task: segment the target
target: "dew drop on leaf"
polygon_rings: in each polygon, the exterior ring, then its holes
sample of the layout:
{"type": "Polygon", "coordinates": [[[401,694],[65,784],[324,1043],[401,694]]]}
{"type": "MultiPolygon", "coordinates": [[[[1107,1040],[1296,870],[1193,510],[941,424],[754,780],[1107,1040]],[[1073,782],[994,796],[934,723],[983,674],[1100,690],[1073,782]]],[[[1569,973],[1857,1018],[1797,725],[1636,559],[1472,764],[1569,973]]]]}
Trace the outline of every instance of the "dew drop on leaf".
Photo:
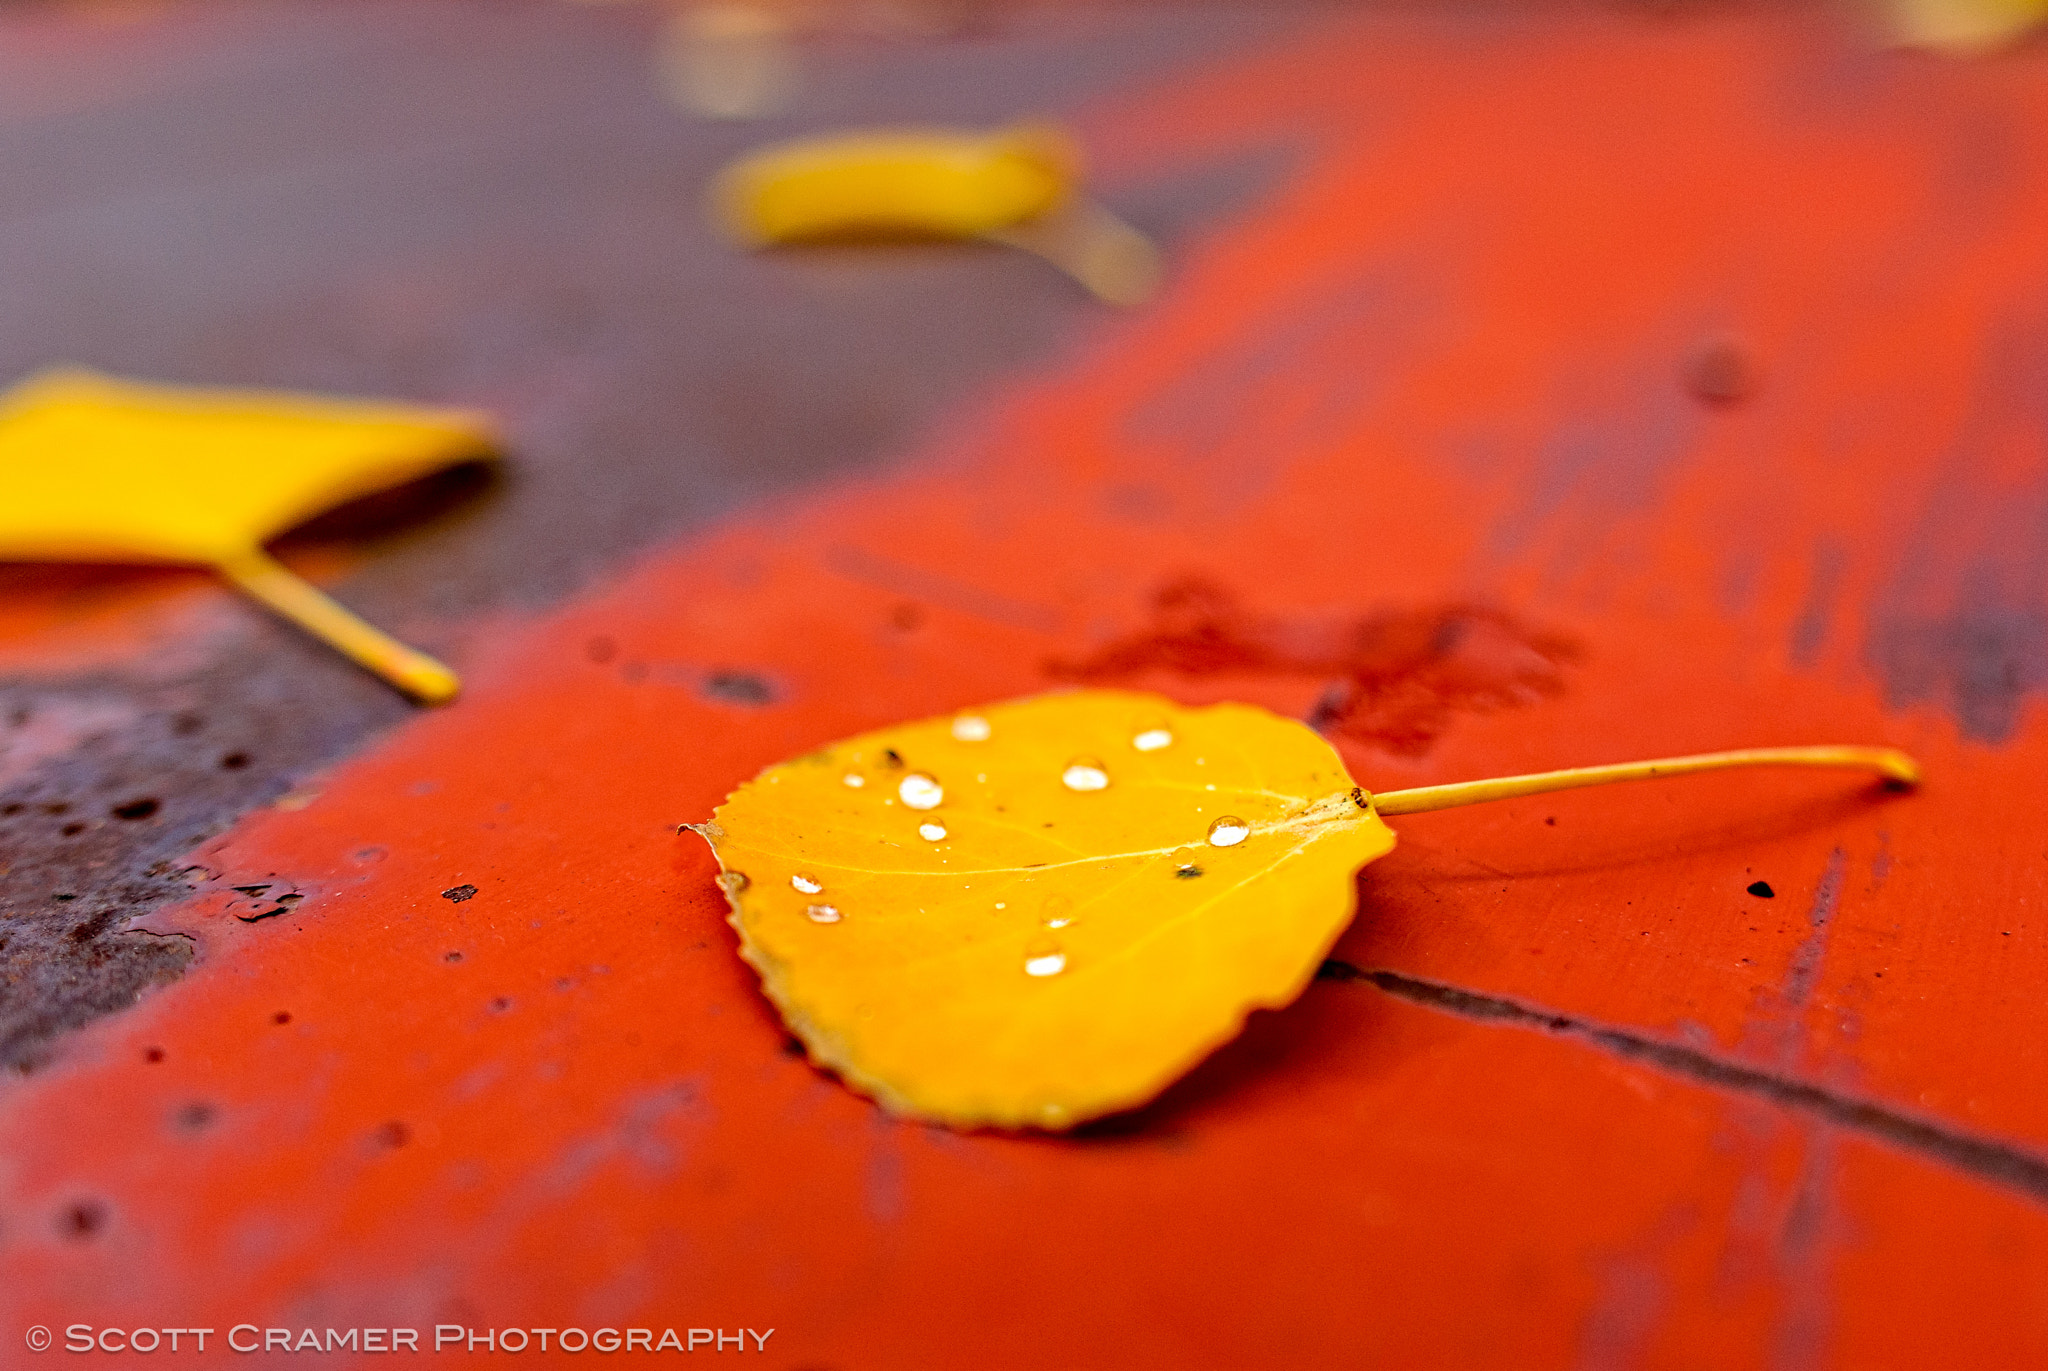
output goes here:
{"type": "Polygon", "coordinates": [[[1099,761],[1087,758],[1078,758],[1069,762],[1062,773],[1062,782],[1068,789],[1079,792],[1099,791],[1109,786],[1109,776],[1099,761]]]}
{"type": "Polygon", "coordinates": [[[1214,821],[1208,830],[1207,837],[1209,844],[1219,847],[1231,847],[1241,843],[1249,836],[1250,828],[1242,819],[1232,816],[1223,816],[1214,821]]]}
{"type": "Polygon", "coordinates": [[[813,922],[824,924],[836,923],[842,918],[841,913],[837,907],[829,904],[811,904],[805,910],[806,916],[813,922]]]}
{"type": "Polygon", "coordinates": [[[1174,739],[1169,729],[1162,727],[1150,727],[1136,734],[1132,741],[1132,746],[1138,750],[1147,752],[1159,750],[1170,745],[1174,739]]]}
{"type": "Polygon", "coordinates": [[[862,788],[865,784],[865,778],[857,773],[848,773],[843,777],[844,785],[853,788],[862,788]]]}
{"type": "Polygon", "coordinates": [[[822,883],[806,873],[797,873],[791,877],[790,883],[792,887],[800,893],[811,894],[819,893],[823,888],[822,883]]]}
{"type": "Polygon", "coordinates": [[[943,788],[937,780],[928,774],[916,771],[904,777],[898,786],[898,794],[904,804],[911,809],[922,811],[935,808],[944,800],[943,788]]]}
{"type": "Polygon", "coordinates": [[[1046,899],[1041,916],[1042,922],[1047,928],[1054,929],[1067,927],[1072,921],[1073,900],[1070,896],[1062,894],[1053,894],[1046,899]]]}
{"type": "Polygon", "coordinates": [[[1047,977],[1059,974],[1065,969],[1067,960],[1065,953],[1055,950],[1027,956],[1024,965],[1026,974],[1033,977],[1047,977]]]}
{"type": "Polygon", "coordinates": [[[949,834],[943,824],[933,821],[927,821],[919,826],[918,831],[921,837],[929,841],[936,842],[944,840],[949,834]]]}
{"type": "Polygon", "coordinates": [[[986,741],[991,735],[991,726],[985,718],[972,715],[964,715],[954,718],[951,727],[952,736],[957,740],[965,742],[977,742],[986,741]]]}

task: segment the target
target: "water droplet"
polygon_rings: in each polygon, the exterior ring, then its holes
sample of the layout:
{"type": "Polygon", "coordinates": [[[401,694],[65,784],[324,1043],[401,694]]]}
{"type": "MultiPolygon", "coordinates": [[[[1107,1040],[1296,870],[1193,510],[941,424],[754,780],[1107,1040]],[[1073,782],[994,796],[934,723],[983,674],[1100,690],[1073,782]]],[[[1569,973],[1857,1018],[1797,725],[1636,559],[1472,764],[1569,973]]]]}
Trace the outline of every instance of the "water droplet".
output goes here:
{"type": "Polygon", "coordinates": [[[1077,792],[1089,792],[1102,790],[1109,785],[1109,776],[1100,762],[1087,758],[1078,758],[1069,762],[1063,771],[1061,779],[1066,787],[1077,792]]]}
{"type": "Polygon", "coordinates": [[[1172,743],[1173,737],[1170,731],[1163,727],[1149,727],[1138,733],[1132,740],[1133,747],[1140,751],[1148,752],[1165,748],[1172,743]]]}
{"type": "Polygon", "coordinates": [[[1072,911],[1074,903],[1070,896],[1063,894],[1054,894],[1047,897],[1043,907],[1041,918],[1045,926],[1052,929],[1064,928],[1072,922],[1072,911]]]}
{"type": "Polygon", "coordinates": [[[791,877],[790,883],[794,889],[801,893],[814,894],[821,892],[823,888],[822,883],[807,873],[798,873],[791,877]]]}
{"type": "Polygon", "coordinates": [[[986,741],[991,735],[991,728],[986,718],[970,715],[964,715],[954,718],[951,727],[952,736],[957,740],[965,742],[975,742],[986,741]]]}
{"type": "Polygon", "coordinates": [[[994,907],[998,910],[1003,910],[1007,907],[1005,902],[997,902],[994,907]]]}
{"type": "Polygon", "coordinates": [[[1243,820],[1232,816],[1224,816],[1214,821],[1208,831],[1207,840],[1212,846],[1229,847],[1240,844],[1249,836],[1250,828],[1243,820]]]}
{"type": "Polygon", "coordinates": [[[1047,977],[1059,974],[1065,969],[1067,960],[1064,953],[1055,950],[1027,956],[1024,965],[1026,974],[1035,977],[1047,977]]]}
{"type": "Polygon", "coordinates": [[[825,924],[835,923],[841,920],[841,914],[837,907],[829,904],[811,904],[805,910],[806,916],[814,922],[825,924]]]}
{"type": "Polygon", "coordinates": [[[911,809],[923,811],[937,807],[944,798],[943,788],[938,781],[927,773],[915,772],[904,777],[898,786],[898,793],[904,804],[911,809]]]}
{"type": "Polygon", "coordinates": [[[921,837],[929,841],[938,842],[947,838],[948,832],[942,823],[927,821],[919,826],[918,831],[921,837]]]}
{"type": "Polygon", "coordinates": [[[843,778],[844,785],[853,788],[862,788],[865,784],[865,778],[857,773],[847,773],[843,778]]]}
{"type": "Polygon", "coordinates": [[[724,873],[720,878],[720,882],[728,892],[736,895],[748,889],[751,883],[750,878],[742,871],[734,870],[724,873]]]}

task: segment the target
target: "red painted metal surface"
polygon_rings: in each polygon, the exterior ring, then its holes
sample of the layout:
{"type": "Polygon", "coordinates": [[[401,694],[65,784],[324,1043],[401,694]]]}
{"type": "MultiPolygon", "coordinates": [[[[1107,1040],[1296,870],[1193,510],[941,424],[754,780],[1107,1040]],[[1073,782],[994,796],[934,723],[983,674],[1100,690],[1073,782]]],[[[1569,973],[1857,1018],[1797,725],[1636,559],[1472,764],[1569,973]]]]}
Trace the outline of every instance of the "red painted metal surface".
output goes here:
{"type": "Polygon", "coordinates": [[[2048,856],[2031,802],[2048,755],[2041,348],[2048,263],[2048,67],[2036,52],[1966,66],[1875,54],[1820,21],[1726,15],[1663,24],[1607,15],[1496,25],[1345,20],[1101,106],[1084,129],[1108,176],[1139,178],[1229,146],[1290,148],[1285,185],[1186,255],[1164,301],[960,413],[900,471],[758,508],[544,619],[495,622],[472,640],[469,692],[201,852],[208,890],[151,923],[199,943],[183,981],[82,1032],[49,1070],[8,1085],[0,1126],[0,1308],[19,1326],[775,1328],[760,1363],[807,1368],[2010,1366],[2048,1356],[2048,1123],[2037,990],[2048,970],[2048,856]],[[794,1057],[733,949],[702,844],[674,833],[757,768],[841,734],[1056,683],[1076,667],[1182,695],[1351,711],[1334,735],[1369,788],[1740,745],[1887,740],[1922,757],[1926,789],[1888,797],[1837,776],[1729,775],[1404,819],[1327,977],[1140,1114],[1069,1138],[964,1135],[892,1120],[794,1057]],[[1755,382],[1739,400],[1692,394],[1687,359],[1719,336],[1739,338],[1755,382]],[[717,703],[697,688],[714,671],[758,673],[772,704],[717,703]],[[1193,632],[1267,647],[1199,659],[1142,646],[1193,632]],[[1442,705],[1429,727],[1374,731],[1408,688],[1442,705]],[[1215,589],[1206,621],[1155,597],[1191,577],[1215,589]]]}

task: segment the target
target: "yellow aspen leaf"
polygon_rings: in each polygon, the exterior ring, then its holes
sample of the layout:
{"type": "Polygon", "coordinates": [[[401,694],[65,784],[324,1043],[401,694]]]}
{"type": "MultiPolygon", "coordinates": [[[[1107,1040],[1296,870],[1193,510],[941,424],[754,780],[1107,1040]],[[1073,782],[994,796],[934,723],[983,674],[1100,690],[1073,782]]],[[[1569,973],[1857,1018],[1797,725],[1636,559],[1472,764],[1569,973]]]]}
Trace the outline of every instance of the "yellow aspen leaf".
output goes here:
{"type": "Polygon", "coordinates": [[[1101,205],[1078,194],[1080,155],[1075,143],[1057,128],[1031,124],[990,132],[943,129],[858,130],[804,138],[755,150],[723,169],[711,188],[712,214],[730,238],[751,247],[869,235],[987,239],[1034,253],[1072,276],[1101,299],[1120,306],[1140,304],[1156,291],[1162,274],[1159,252],[1151,240],[1101,205]]]}
{"type": "Polygon", "coordinates": [[[1283,1007],[1299,995],[1354,912],[1357,869],[1391,850],[1396,838],[1381,818],[1529,794],[1744,765],[1871,768],[1899,787],[1917,784],[1918,766],[1894,749],[1827,746],[1725,752],[1370,794],[1355,785],[1335,751],[1307,726],[1241,703],[1189,709],[1148,693],[1084,690],[1043,695],[866,733],[761,772],[694,829],[712,843],[743,956],[813,1059],[895,1111],[964,1126],[1061,1128],[1145,1102],[1238,1031],[1251,1009],[1283,1007]]]}
{"type": "Polygon", "coordinates": [[[0,396],[0,480],[8,494],[0,504],[0,560],[204,564],[418,699],[437,702],[454,696],[458,683],[449,668],[371,628],[268,556],[262,545],[291,527],[338,504],[423,477],[451,465],[492,455],[494,443],[487,421],[476,413],[285,394],[138,384],[77,370],[43,372],[0,396]]]}
{"type": "Polygon", "coordinates": [[[1071,195],[1079,158],[1071,142],[1062,134],[1040,125],[989,133],[941,129],[862,130],[804,138],[754,151],[726,168],[713,187],[713,203],[726,230],[742,241],[756,245],[866,233],[971,237],[1043,214],[1071,195]]]}
{"type": "Polygon", "coordinates": [[[1060,1127],[1143,1102],[1237,1032],[1249,1010],[1292,1002],[1353,914],[1356,870],[1392,848],[1395,837],[1356,791],[1335,751],[1308,727],[1245,704],[1188,709],[1149,694],[1079,690],[868,733],[765,771],[730,797],[705,828],[721,865],[743,954],[813,1058],[895,1110],[964,1125],[1060,1127]]]}

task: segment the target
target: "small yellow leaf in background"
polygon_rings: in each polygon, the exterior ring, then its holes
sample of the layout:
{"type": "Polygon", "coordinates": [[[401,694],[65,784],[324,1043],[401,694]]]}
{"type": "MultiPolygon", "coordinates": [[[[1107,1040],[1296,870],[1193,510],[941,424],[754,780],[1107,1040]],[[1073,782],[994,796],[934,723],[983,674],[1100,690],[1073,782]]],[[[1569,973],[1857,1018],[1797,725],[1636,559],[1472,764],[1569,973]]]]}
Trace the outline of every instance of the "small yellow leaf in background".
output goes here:
{"type": "Polygon", "coordinates": [[[864,233],[895,233],[971,237],[1045,213],[1072,194],[1078,157],[1071,142],[1054,130],[1038,125],[991,133],[950,130],[861,130],[806,138],[758,150],[724,169],[714,189],[714,206],[728,232],[751,245],[864,233]]]}
{"type": "Polygon", "coordinates": [[[493,442],[485,420],[465,412],[270,393],[144,385],[77,371],[52,371],[29,379],[0,398],[0,559],[196,564],[213,566],[252,595],[420,699],[443,700],[455,694],[456,680],[447,668],[363,623],[270,558],[262,545],[283,531],[331,507],[491,453],[493,442]]]}
{"type": "Polygon", "coordinates": [[[704,828],[721,864],[743,953],[813,1058],[894,1110],[963,1125],[1062,1127],[1144,1102],[1237,1032],[1250,1009],[1285,1005],[1299,995],[1355,908],[1355,872],[1395,843],[1330,746],[1305,726],[1244,704],[1187,709],[1150,694],[1077,690],[872,732],[767,770],[733,794],[704,828]]]}
{"type": "Polygon", "coordinates": [[[1126,306],[1141,304],[1157,291],[1164,271],[1159,251],[1147,236],[1080,191],[1079,146],[1057,128],[1028,124],[988,133],[957,130],[858,130],[801,139],[752,151],[722,170],[711,190],[713,214],[730,238],[751,247],[871,235],[987,239],[1034,253],[1063,270],[1105,302],[1126,306]]]}
{"type": "Polygon", "coordinates": [[[2048,21],[2048,4],[2040,0],[1883,0],[1879,7],[1897,44],[1962,57],[1985,54],[2014,45],[2048,21]]]}

